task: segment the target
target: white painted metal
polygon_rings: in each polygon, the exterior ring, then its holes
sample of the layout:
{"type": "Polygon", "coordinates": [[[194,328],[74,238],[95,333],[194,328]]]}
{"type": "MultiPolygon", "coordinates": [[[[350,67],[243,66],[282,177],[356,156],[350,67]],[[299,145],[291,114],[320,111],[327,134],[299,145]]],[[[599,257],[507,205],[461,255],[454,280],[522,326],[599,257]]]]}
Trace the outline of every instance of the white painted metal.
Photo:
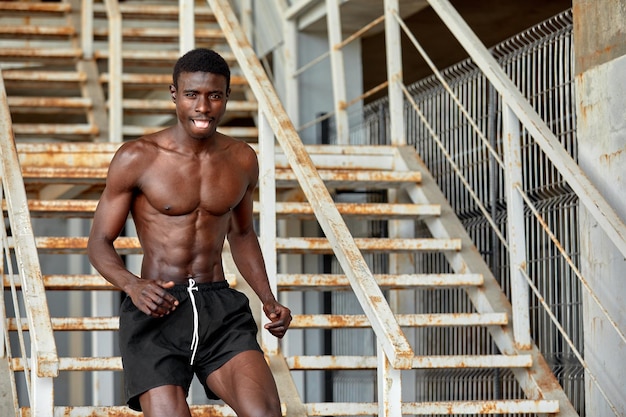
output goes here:
{"type": "Polygon", "coordinates": [[[114,0],[105,0],[109,26],[109,43],[108,70],[109,74],[108,89],[108,95],[109,129],[108,136],[110,142],[121,142],[123,139],[122,131],[123,121],[123,85],[121,77],[122,71],[122,18],[118,1],[114,0]]]}
{"type": "Polygon", "coordinates": [[[585,206],[618,249],[626,257],[626,225],[621,219],[559,142],[553,133],[546,125],[541,118],[519,91],[479,39],[472,31],[458,13],[447,0],[428,0],[429,3],[463,47],[500,94],[505,103],[509,106],[575,192],[585,206]]]}
{"type": "Polygon", "coordinates": [[[340,11],[339,0],[326,0],[327,20],[327,28],[329,44],[329,51],[331,67],[331,77],[333,90],[335,121],[335,126],[337,138],[336,140],[338,145],[345,145],[349,144],[349,125],[346,104],[347,99],[343,51],[340,45],[342,42],[342,29],[340,11]]]}
{"type": "Polygon", "coordinates": [[[399,327],[379,287],[377,286],[370,270],[353,240],[341,216],[334,205],[332,199],[315,169],[282,105],[247,40],[243,37],[236,18],[227,1],[221,0],[209,0],[209,4],[222,28],[253,91],[259,102],[259,106],[267,117],[277,138],[296,173],[303,191],[314,208],[316,216],[345,272],[349,277],[354,290],[380,341],[393,366],[399,368],[408,368],[413,354],[410,346],[399,327]]]}
{"type": "Polygon", "coordinates": [[[87,60],[91,59],[93,56],[93,17],[93,0],[82,0],[81,9],[81,46],[83,58],[87,60]]]}
{"type": "MultiPolygon", "coordinates": [[[[262,208],[259,215],[260,243],[272,292],[277,298],[277,278],[276,225],[276,195],[274,154],[275,156],[275,143],[274,134],[270,127],[264,114],[259,112],[258,118],[259,128],[259,203],[262,208]]],[[[269,354],[276,354],[278,350],[278,340],[267,332],[262,331],[262,340],[264,347],[269,354]]],[[[268,320],[261,310],[262,322],[267,324],[268,320]]]]}
{"type": "MultiPolygon", "coordinates": [[[[298,51],[297,47],[298,37],[296,25],[294,21],[283,16],[283,36],[284,46],[282,50],[283,69],[285,76],[284,87],[285,91],[283,99],[287,113],[296,127],[299,123],[298,103],[300,95],[298,85],[298,80],[296,76],[296,71],[298,67],[298,51]]],[[[279,9],[285,14],[288,6],[286,0],[276,0],[279,9]]]]}
{"type": "MultiPolygon", "coordinates": [[[[451,369],[474,368],[492,368],[496,367],[509,368],[529,368],[532,364],[532,355],[460,355],[438,356],[428,355],[430,356],[417,356],[412,359],[412,369],[451,369]]],[[[287,362],[291,369],[298,370],[327,369],[380,369],[380,355],[374,356],[352,356],[342,355],[340,356],[302,356],[288,357],[287,362]]],[[[382,384],[390,383],[387,381],[382,384]]]]}
{"type": "Polygon", "coordinates": [[[380,345],[377,342],[377,370],[378,406],[378,416],[391,417],[402,417],[402,382],[401,371],[392,367],[380,345]]]}
{"type": "Polygon", "coordinates": [[[529,305],[529,292],[528,285],[522,274],[527,262],[526,249],[524,202],[518,191],[519,187],[523,184],[521,154],[519,121],[508,105],[503,104],[503,151],[505,168],[505,178],[507,201],[507,212],[508,244],[510,260],[511,293],[514,338],[519,349],[529,349],[531,344],[529,305]]]}
{"type": "Polygon", "coordinates": [[[21,178],[17,152],[11,127],[11,118],[7,103],[6,91],[0,70],[0,131],[3,138],[0,142],[0,153],[2,160],[2,181],[15,248],[18,270],[22,286],[23,300],[30,329],[38,329],[31,333],[31,364],[33,371],[30,373],[33,405],[42,417],[51,416],[53,407],[52,378],[58,375],[58,358],[46,298],[41,296],[45,291],[30,218],[27,206],[27,200],[25,188],[21,178]]]}
{"type": "MultiPolygon", "coordinates": [[[[462,244],[461,251],[444,253],[452,269],[457,272],[468,273],[478,273],[484,276],[484,285],[478,288],[470,287],[466,288],[467,293],[478,313],[497,312],[511,312],[511,306],[484,260],[473,247],[472,241],[452,209],[421,160],[416,158],[413,150],[397,148],[399,158],[398,167],[403,163],[413,170],[419,170],[420,165],[423,176],[421,187],[414,186],[407,190],[413,201],[434,203],[442,205],[442,215],[436,218],[424,219],[425,223],[433,236],[438,237],[461,236],[462,244]]],[[[511,369],[528,398],[541,398],[558,401],[558,407],[561,417],[578,417],[578,414],[556,380],[537,347],[533,344],[529,351],[521,352],[517,347],[510,329],[495,326],[488,329],[502,354],[511,355],[530,353],[533,358],[533,366],[529,369],[511,369]]]]}
{"type": "Polygon", "coordinates": [[[195,0],[179,0],[179,49],[180,55],[182,55],[195,47],[195,15],[194,10],[195,4],[195,0]]]}
{"type": "Polygon", "coordinates": [[[398,0],[384,0],[385,14],[385,34],[386,56],[388,87],[388,91],[390,114],[390,143],[393,145],[406,145],[406,140],[404,133],[404,112],[402,88],[403,81],[401,43],[400,34],[400,28],[394,16],[399,10],[399,4],[398,0]]]}

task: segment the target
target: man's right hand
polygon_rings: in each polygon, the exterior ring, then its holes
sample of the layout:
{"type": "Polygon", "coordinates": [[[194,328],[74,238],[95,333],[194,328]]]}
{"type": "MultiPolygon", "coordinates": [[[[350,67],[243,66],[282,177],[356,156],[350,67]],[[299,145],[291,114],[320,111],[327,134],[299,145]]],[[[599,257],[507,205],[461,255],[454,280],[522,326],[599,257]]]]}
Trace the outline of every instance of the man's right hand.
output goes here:
{"type": "Polygon", "coordinates": [[[162,317],[174,311],[179,303],[177,299],[169,293],[166,289],[171,288],[176,284],[172,281],[138,279],[135,283],[125,288],[126,292],[131,298],[136,307],[143,312],[151,317],[158,318],[162,317]]]}

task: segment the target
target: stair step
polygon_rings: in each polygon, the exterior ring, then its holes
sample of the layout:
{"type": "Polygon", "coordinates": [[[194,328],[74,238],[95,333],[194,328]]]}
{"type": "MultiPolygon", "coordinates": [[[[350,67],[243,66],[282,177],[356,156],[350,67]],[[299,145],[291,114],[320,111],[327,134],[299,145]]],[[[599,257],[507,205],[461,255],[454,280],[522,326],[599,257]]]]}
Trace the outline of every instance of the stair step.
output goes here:
{"type": "MultiPolygon", "coordinates": [[[[54,417],[82,417],[86,416],[93,417],[142,417],[143,414],[132,410],[126,406],[54,406],[54,417]]],[[[238,417],[231,408],[225,405],[217,404],[211,404],[209,405],[190,405],[191,417],[205,417],[209,416],[216,417],[238,417]]],[[[33,417],[29,407],[20,407],[21,417],[33,417]]]]}
{"type": "MultiPolygon", "coordinates": [[[[403,171],[368,171],[346,170],[317,170],[321,177],[328,187],[381,188],[388,188],[408,183],[418,183],[422,180],[419,172],[403,171]]],[[[66,168],[39,166],[24,166],[22,170],[25,180],[40,179],[62,179],[66,181],[86,183],[99,183],[106,178],[107,168],[70,167],[66,168]]],[[[297,184],[296,175],[291,170],[283,169],[276,169],[276,185],[282,187],[293,186],[297,184]]]]}
{"type": "MultiPolygon", "coordinates": [[[[427,238],[405,239],[375,238],[355,238],[355,243],[360,250],[366,252],[379,252],[383,251],[388,253],[395,252],[428,251],[457,251],[461,249],[461,239],[431,239],[427,238]]],[[[291,237],[289,238],[277,238],[276,243],[277,249],[282,253],[302,254],[307,253],[328,254],[332,254],[332,248],[329,242],[326,238],[309,238],[291,237]]]]}
{"type": "Polygon", "coordinates": [[[26,2],[4,1],[0,1],[0,10],[3,16],[20,15],[31,16],[35,14],[38,16],[49,16],[62,15],[71,11],[71,5],[68,3],[48,3],[26,2]]]}
{"type": "MultiPolygon", "coordinates": [[[[527,368],[532,366],[532,355],[481,355],[415,356],[412,361],[412,369],[439,369],[462,368],[527,368]]],[[[293,370],[330,370],[377,369],[379,359],[375,356],[329,356],[295,356],[286,358],[289,368],[293,370]]]]}
{"type": "MultiPolygon", "coordinates": [[[[124,42],[169,42],[178,44],[179,40],[179,28],[162,28],[152,27],[148,28],[140,27],[127,27],[122,29],[122,35],[124,42]]],[[[224,32],[220,29],[195,28],[195,40],[200,43],[209,42],[215,42],[226,43],[224,32]]],[[[94,40],[100,40],[107,41],[109,37],[109,30],[106,28],[95,28],[93,32],[94,40]]]]}
{"type": "Polygon", "coordinates": [[[98,134],[99,130],[97,126],[88,124],[25,124],[17,123],[13,125],[13,130],[16,135],[48,136],[53,135],[76,137],[77,136],[94,136],[98,134]]]}
{"type": "MultiPolygon", "coordinates": [[[[62,275],[43,275],[43,280],[46,290],[79,290],[83,291],[100,290],[116,290],[116,288],[102,277],[102,276],[94,274],[82,274],[62,275]]],[[[21,284],[18,276],[11,276],[5,274],[3,280],[4,288],[11,288],[11,278],[14,280],[16,288],[20,288],[21,284]]]]}
{"type": "MultiPolygon", "coordinates": [[[[402,405],[402,415],[480,415],[519,414],[523,415],[534,414],[559,413],[559,403],[555,400],[486,400],[484,401],[452,401],[430,402],[418,402],[406,403],[402,405]]],[[[307,416],[334,416],[355,415],[378,416],[380,411],[378,403],[349,403],[334,402],[330,403],[305,403],[307,416]]]]}
{"type": "MultiPolygon", "coordinates": [[[[155,4],[129,4],[119,3],[119,9],[124,19],[151,20],[173,20],[177,21],[179,17],[179,6],[175,5],[155,4]]],[[[216,22],[215,17],[211,9],[205,6],[194,6],[194,13],[196,21],[209,22],[216,22]]],[[[106,17],[106,6],[102,3],[94,3],[94,16],[100,18],[106,17]]]]}
{"type": "MultiPolygon", "coordinates": [[[[479,286],[483,284],[483,277],[479,274],[452,274],[406,274],[402,275],[380,274],[374,274],[374,278],[382,289],[403,289],[421,287],[421,288],[432,287],[460,287],[479,286]]],[[[282,291],[286,291],[295,290],[300,291],[309,289],[314,290],[332,291],[345,290],[350,288],[349,280],[345,275],[339,274],[277,274],[278,285],[282,291]]]]}
{"type": "MultiPolygon", "coordinates": [[[[172,75],[169,73],[160,74],[146,73],[137,74],[133,73],[132,74],[126,73],[122,75],[122,81],[126,89],[127,88],[135,88],[140,87],[153,88],[156,86],[167,86],[172,83],[172,75]]],[[[231,88],[245,86],[249,85],[247,81],[243,76],[232,75],[230,82],[231,88]]],[[[108,73],[104,73],[99,76],[100,83],[107,84],[110,78],[108,73]]]]}
{"type": "MultiPolygon", "coordinates": [[[[456,313],[452,314],[404,314],[395,316],[401,327],[458,326],[501,326],[509,323],[506,313],[490,313],[486,314],[468,313],[456,313]]],[[[294,329],[319,328],[330,329],[343,328],[371,328],[370,322],[365,315],[294,315],[293,320],[290,327],[294,329]]],[[[79,330],[83,331],[96,330],[118,330],[119,317],[51,317],[53,331],[66,331],[79,330]]],[[[18,327],[15,319],[7,319],[7,328],[12,331],[16,331],[18,327]]],[[[22,324],[22,330],[28,330],[28,324],[25,320],[22,324]]]]}
{"type": "MultiPolygon", "coordinates": [[[[258,138],[258,127],[239,127],[221,126],[217,129],[222,133],[235,138],[246,139],[254,139],[258,138]]],[[[138,137],[157,132],[163,129],[163,126],[140,126],[124,125],[122,128],[123,135],[129,137],[138,137]]]]}
{"type": "MultiPolygon", "coordinates": [[[[119,328],[119,317],[52,317],[51,320],[53,331],[117,331],[119,328]]],[[[16,331],[18,328],[17,323],[15,319],[7,319],[7,327],[9,331],[16,331]]],[[[25,320],[21,326],[24,331],[28,330],[28,324],[25,320]]]]}
{"type": "MultiPolygon", "coordinates": [[[[430,288],[435,287],[460,287],[479,286],[483,284],[483,277],[478,274],[427,274],[403,275],[375,274],[374,277],[382,289],[430,288]]],[[[284,291],[319,290],[322,286],[324,291],[348,290],[350,286],[348,278],[344,275],[300,274],[277,274],[277,284],[280,290],[284,291]]],[[[113,286],[101,276],[96,274],[74,274],[66,275],[57,274],[53,275],[43,275],[44,286],[49,290],[115,290],[113,286]]],[[[11,287],[10,275],[4,274],[4,288],[11,287]]],[[[19,277],[12,276],[16,283],[16,287],[20,288],[19,277]]],[[[228,278],[229,282],[234,282],[236,277],[228,278]]]]}
{"type": "MultiPolygon", "coordinates": [[[[532,364],[532,355],[464,355],[432,356],[415,356],[412,361],[412,368],[417,369],[481,368],[529,368],[532,364]]],[[[286,358],[289,368],[293,370],[336,370],[377,369],[377,358],[373,356],[345,356],[295,356],[286,358]]],[[[59,357],[59,371],[122,371],[121,357],[59,357]]],[[[24,366],[22,358],[13,358],[10,365],[14,371],[24,371],[24,366]]]]}
{"type": "MultiPolygon", "coordinates": [[[[469,326],[502,326],[508,324],[508,317],[506,313],[486,313],[482,314],[476,313],[445,313],[443,314],[402,314],[396,315],[396,319],[401,327],[469,326]]],[[[302,329],[307,328],[324,328],[328,329],[345,328],[368,328],[372,326],[365,315],[348,315],[310,314],[306,315],[302,314],[294,314],[290,327],[302,329]]]]}
{"type": "Polygon", "coordinates": [[[77,62],[82,55],[82,50],[79,48],[0,48],[0,57],[4,60],[23,60],[31,62],[66,61],[77,62]]]}
{"type": "MultiPolygon", "coordinates": [[[[388,220],[393,219],[416,219],[440,215],[440,207],[436,205],[396,204],[386,203],[337,203],[336,207],[342,215],[356,218],[375,219],[383,218],[388,220]]],[[[314,213],[310,203],[290,202],[276,202],[276,211],[278,215],[302,218],[314,218],[314,213]]],[[[257,214],[259,211],[258,203],[255,202],[254,210],[257,214]]]]}
{"type": "Polygon", "coordinates": [[[2,74],[5,82],[27,82],[29,83],[38,82],[51,83],[49,82],[64,83],[74,83],[85,82],[87,78],[85,73],[73,71],[30,71],[5,69],[2,74]]]}
{"type": "MultiPolygon", "coordinates": [[[[396,187],[409,183],[417,183],[421,182],[421,173],[412,171],[388,171],[346,170],[336,169],[338,170],[318,170],[322,179],[329,188],[379,188],[384,189],[396,187]]],[[[296,185],[297,181],[295,173],[289,169],[276,169],[276,187],[287,187],[296,185]]]]}
{"type": "MultiPolygon", "coordinates": [[[[59,357],[59,371],[122,371],[122,362],[121,357],[59,357]]],[[[14,371],[24,371],[24,364],[22,358],[11,358],[11,366],[14,371]]]]}
{"type": "MultiPolygon", "coordinates": [[[[376,238],[356,238],[355,243],[360,250],[367,252],[375,252],[379,251],[390,252],[419,251],[457,251],[461,249],[461,239],[398,239],[376,238]]],[[[276,243],[277,250],[281,253],[332,253],[332,247],[326,238],[301,238],[293,237],[291,238],[277,238],[276,243]]],[[[85,253],[88,237],[35,237],[36,247],[43,253],[85,253]]],[[[136,254],[141,252],[138,239],[133,237],[120,237],[115,242],[115,247],[121,254],[136,254]]],[[[9,247],[13,248],[13,240],[9,237],[9,247]]]]}
{"type": "Polygon", "coordinates": [[[9,39],[26,39],[30,40],[39,39],[48,40],[67,39],[77,34],[73,27],[65,26],[15,26],[9,25],[7,26],[0,26],[0,38],[9,39]]]}
{"type": "MultiPolygon", "coordinates": [[[[59,275],[43,275],[43,280],[45,288],[52,291],[59,290],[76,290],[87,291],[98,290],[117,291],[118,289],[99,275],[95,274],[81,274],[59,275]]],[[[11,288],[11,279],[14,280],[16,289],[21,287],[19,276],[11,276],[5,274],[3,279],[4,287],[11,288]]],[[[226,274],[226,278],[232,288],[237,286],[237,277],[233,274],[226,274]]]]}
{"type": "MultiPolygon", "coordinates": [[[[485,401],[452,401],[430,402],[415,402],[402,404],[402,415],[480,415],[519,414],[523,415],[534,414],[552,414],[560,412],[558,401],[550,400],[489,400],[485,401]]],[[[330,416],[359,415],[370,416],[379,415],[379,405],[375,403],[348,403],[334,402],[332,403],[308,403],[304,404],[307,416],[330,416]]],[[[81,416],[100,417],[117,417],[124,416],[141,417],[141,413],[135,412],[124,406],[101,406],[97,407],[81,406],[55,406],[54,411],[54,417],[77,417],[81,416]]],[[[208,415],[219,417],[236,417],[235,413],[226,405],[190,405],[192,417],[200,417],[208,415]]],[[[22,417],[32,417],[28,407],[22,407],[20,411],[22,417]]]]}
{"type": "MultiPolygon", "coordinates": [[[[17,143],[18,151],[22,165],[29,166],[41,166],[43,160],[50,166],[72,168],[83,166],[90,167],[95,163],[100,167],[107,167],[113,155],[120,145],[115,143],[66,143],[53,142],[49,143],[17,143]]],[[[363,170],[387,172],[397,170],[393,154],[394,148],[385,146],[360,146],[344,147],[329,145],[306,145],[305,149],[310,155],[317,169],[321,171],[339,169],[351,172],[358,170],[363,170]]],[[[285,170],[289,170],[289,165],[286,157],[279,147],[276,147],[276,167],[285,170]]],[[[152,131],[163,129],[163,127],[151,126],[152,131]]],[[[250,144],[257,152],[258,144],[250,144]]],[[[220,127],[221,131],[231,127],[220,127]]]]}
{"type": "MultiPolygon", "coordinates": [[[[167,66],[169,71],[180,56],[177,44],[176,49],[170,50],[126,50],[122,51],[122,60],[126,63],[139,63],[146,67],[155,66],[167,66]]],[[[220,51],[220,55],[230,64],[237,63],[236,58],[232,52],[220,51]]],[[[109,57],[109,53],[108,49],[94,51],[94,58],[102,60],[107,60],[109,57]]]]}
{"type": "Polygon", "coordinates": [[[52,112],[57,113],[59,109],[77,109],[86,110],[92,108],[92,103],[91,99],[82,97],[36,97],[10,96],[7,99],[8,104],[11,112],[27,112],[48,113],[52,112]]]}
{"type": "MultiPolygon", "coordinates": [[[[337,203],[337,209],[343,215],[357,218],[376,219],[401,219],[405,218],[414,219],[440,215],[440,206],[434,205],[396,204],[376,203],[337,203]]],[[[97,206],[97,200],[40,200],[30,199],[28,205],[31,217],[62,217],[85,218],[91,217],[97,206]]],[[[276,214],[281,217],[314,218],[313,211],[309,203],[283,202],[276,202],[276,214]]],[[[260,209],[259,203],[254,201],[253,212],[258,215],[260,209]]],[[[6,210],[6,202],[3,202],[3,209],[6,210]]]]}
{"type": "MultiPolygon", "coordinates": [[[[124,99],[121,104],[125,110],[136,111],[141,111],[142,113],[159,114],[174,114],[176,109],[175,104],[170,100],[146,99],[124,99]]],[[[236,100],[229,100],[228,105],[229,112],[243,111],[248,112],[258,112],[258,105],[256,102],[236,100]]]]}

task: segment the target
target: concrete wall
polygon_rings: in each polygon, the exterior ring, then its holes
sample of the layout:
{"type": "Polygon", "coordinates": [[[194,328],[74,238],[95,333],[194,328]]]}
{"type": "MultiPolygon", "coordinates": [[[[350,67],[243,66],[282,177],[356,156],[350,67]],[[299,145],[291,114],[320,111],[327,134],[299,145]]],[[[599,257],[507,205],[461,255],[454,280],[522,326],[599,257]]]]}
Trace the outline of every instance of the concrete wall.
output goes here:
{"type": "MultiPolygon", "coordinates": [[[[578,129],[579,165],[622,218],[626,219],[626,129],[626,0],[573,0],[574,22],[574,40],[576,51],[576,81],[578,100],[578,129]]],[[[626,397],[624,393],[624,376],[626,372],[626,345],[596,302],[587,293],[584,300],[584,331],[585,337],[584,356],[589,368],[586,378],[586,415],[591,416],[609,416],[626,414],[626,397]]],[[[582,273],[599,299],[602,306],[616,323],[622,334],[626,333],[626,261],[585,210],[581,208],[580,228],[582,273]]]]}

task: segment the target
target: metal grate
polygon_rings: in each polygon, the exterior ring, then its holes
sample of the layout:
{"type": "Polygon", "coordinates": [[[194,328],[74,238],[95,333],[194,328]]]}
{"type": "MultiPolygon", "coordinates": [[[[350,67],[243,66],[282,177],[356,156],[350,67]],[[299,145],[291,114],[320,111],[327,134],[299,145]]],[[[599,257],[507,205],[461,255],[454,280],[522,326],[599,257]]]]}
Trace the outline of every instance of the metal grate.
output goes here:
{"type": "MultiPolygon", "coordinates": [[[[573,70],[572,13],[568,10],[494,47],[492,53],[575,160],[576,158],[576,115],[573,70]]],[[[483,205],[489,210],[502,235],[506,237],[506,216],[503,172],[438,80],[433,76],[411,85],[410,92],[483,205]]],[[[507,252],[444,156],[410,105],[405,108],[407,141],[416,148],[508,296],[510,292],[507,252]]],[[[583,348],[582,330],[583,314],[580,283],[533,216],[527,212],[526,219],[529,274],[579,351],[583,348]]],[[[579,244],[576,229],[578,222],[578,199],[527,132],[522,134],[524,189],[574,262],[578,263],[579,244]]],[[[471,61],[467,60],[443,71],[444,77],[494,149],[501,153],[502,126],[500,101],[491,85],[471,61]]],[[[531,323],[534,339],[580,415],[584,416],[584,370],[539,303],[534,298],[531,302],[531,323]]],[[[509,397],[520,391],[514,378],[505,372],[492,374],[481,371],[463,371],[461,376],[456,370],[422,373],[423,400],[447,400],[462,399],[459,393],[474,393],[472,400],[486,392],[506,391],[509,397]]],[[[458,329],[426,330],[417,337],[416,353],[443,354],[488,353],[494,349],[487,333],[458,329]]],[[[388,104],[385,98],[366,106],[364,122],[351,136],[355,143],[388,144],[388,104]]],[[[458,311],[472,306],[457,289],[421,293],[419,305],[426,310],[453,308],[458,311]]],[[[446,272],[448,263],[441,255],[420,256],[415,265],[419,272],[446,272]]]]}

